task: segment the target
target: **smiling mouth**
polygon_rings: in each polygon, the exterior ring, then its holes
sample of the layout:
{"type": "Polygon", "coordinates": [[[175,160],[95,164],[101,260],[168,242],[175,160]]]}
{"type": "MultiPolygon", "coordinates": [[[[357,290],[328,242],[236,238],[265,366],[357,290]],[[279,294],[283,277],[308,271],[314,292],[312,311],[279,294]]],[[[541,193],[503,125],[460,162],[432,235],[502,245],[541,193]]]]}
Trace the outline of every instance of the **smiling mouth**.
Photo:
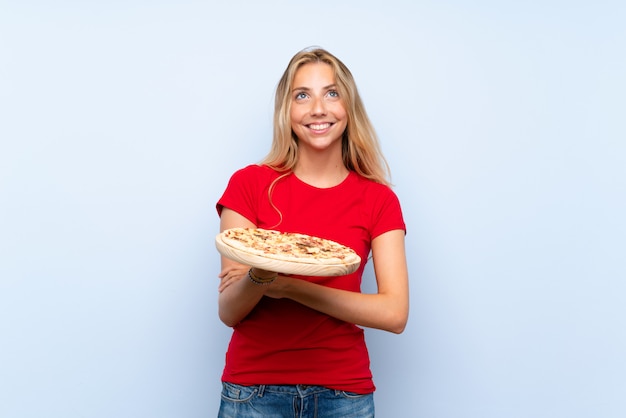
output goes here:
{"type": "Polygon", "coordinates": [[[332,124],[330,123],[322,123],[320,124],[312,124],[306,125],[311,129],[317,131],[321,131],[329,128],[332,124]]]}

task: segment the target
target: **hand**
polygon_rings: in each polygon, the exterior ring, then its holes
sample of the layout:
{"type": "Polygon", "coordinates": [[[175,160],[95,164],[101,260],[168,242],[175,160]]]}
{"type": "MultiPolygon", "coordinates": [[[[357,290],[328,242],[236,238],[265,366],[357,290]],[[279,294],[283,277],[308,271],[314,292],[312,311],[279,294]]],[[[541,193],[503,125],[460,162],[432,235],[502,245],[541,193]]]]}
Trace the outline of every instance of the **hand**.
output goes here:
{"type": "Polygon", "coordinates": [[[287,292],[288,286],[294,279],[287,277],[279,275],[268,287],[264,295],[274,299],[279,299],[287,297],[287,292]]]}
{"type": "Polygon", "coordinates": [[[222,270],[218,276],[221,280],[218,289],[220,293],[224,291],[227,287],[246,276],[248,271],[248,267],[241,265],[236,266],[230,266],[222,270]]]}

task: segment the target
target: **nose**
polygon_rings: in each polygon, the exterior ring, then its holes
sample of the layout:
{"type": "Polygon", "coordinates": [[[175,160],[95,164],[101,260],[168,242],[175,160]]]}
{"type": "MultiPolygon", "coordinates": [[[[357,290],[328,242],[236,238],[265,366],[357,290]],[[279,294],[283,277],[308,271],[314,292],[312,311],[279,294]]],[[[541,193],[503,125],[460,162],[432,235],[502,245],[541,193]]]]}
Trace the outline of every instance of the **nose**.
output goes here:
{"type": "Polygon", "coordinates": [[[311,112],[311,115],[325,115],[326,113],[326,108],[323,97],[318,97],[320,98],[315,98],[312,100],[310,112],[311,112]]]}

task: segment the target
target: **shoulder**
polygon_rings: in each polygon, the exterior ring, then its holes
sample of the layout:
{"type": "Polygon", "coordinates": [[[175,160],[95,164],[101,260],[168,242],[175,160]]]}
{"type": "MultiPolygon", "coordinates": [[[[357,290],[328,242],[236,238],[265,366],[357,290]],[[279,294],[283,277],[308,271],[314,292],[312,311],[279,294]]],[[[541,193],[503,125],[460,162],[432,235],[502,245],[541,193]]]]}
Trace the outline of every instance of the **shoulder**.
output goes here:
{"type": "Polygon", "coordinates": [[[371,226],[370,230],[372,238],[379,236],[383,233],[394,229],[398,229],[406,231],[401,205],[398,197],[391,187],[357,175],[358,182],[361,188],[359,191],[363,199],[366,216],[371,226]]]}
{"type": "Polygon", "coordinates": [[[252,164],[239,169],[232,174],[228,182],[225,193],[226,196],[245,196],[252,197],[268,187],[279,174],[274,170],[269,167],[256,164],[252,164]]]}
{"type": "Polygon", "coordinates": [[[273,169],[265,165],[254,164],[250,164],[236,171],[231,177],[231,181],[245,181],[247,182],[252,181],[257,182],[261,182],[274,179],[281,174],[273,169]]]}
{"type": "Polygon", "coordinates": [[[397,197],[395,193],[390,186],[369,179],[362,176],[355,172],[352,173],[355,178],[355,186],[360,190],[366,195],[372,197],[382,198],[384,199],[388,198],[397,199],[397,197]]]}
{"type": "Polygon", "coordinates": [[[256,164],[251,164],[240,169],[234,172],[229,179],[228,184],[222,196],[218,201],[217,206],[218,213],[221,214],[222,207],[227,207],[232,209],[256,223],[256,215],[259,199],[268,189],[279,173],[269,167],[256,164]]]}
{"type": "Polygon", "coordinates": [[[265,165],[255,164],[250,164],[236,171],[233,175],[252,176],[265,175],[269,176],[277,173],[277,171],[265,165]]]}

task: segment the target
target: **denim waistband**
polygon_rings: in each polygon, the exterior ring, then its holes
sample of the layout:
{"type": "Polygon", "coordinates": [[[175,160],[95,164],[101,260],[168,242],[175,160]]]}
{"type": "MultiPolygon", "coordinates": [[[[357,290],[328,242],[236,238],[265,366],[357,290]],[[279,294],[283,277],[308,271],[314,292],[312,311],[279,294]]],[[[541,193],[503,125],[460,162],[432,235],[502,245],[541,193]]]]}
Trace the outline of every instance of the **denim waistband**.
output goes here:
{"type": "Polygon", "coordinates": [[[340,392],[323,386],[315,385],[305,385],[300,384],[296,385],[257,385],[260,397],[266,392],[288,394],[299,395],[304,396],[308,395],[327,391],[340,392]]]}

